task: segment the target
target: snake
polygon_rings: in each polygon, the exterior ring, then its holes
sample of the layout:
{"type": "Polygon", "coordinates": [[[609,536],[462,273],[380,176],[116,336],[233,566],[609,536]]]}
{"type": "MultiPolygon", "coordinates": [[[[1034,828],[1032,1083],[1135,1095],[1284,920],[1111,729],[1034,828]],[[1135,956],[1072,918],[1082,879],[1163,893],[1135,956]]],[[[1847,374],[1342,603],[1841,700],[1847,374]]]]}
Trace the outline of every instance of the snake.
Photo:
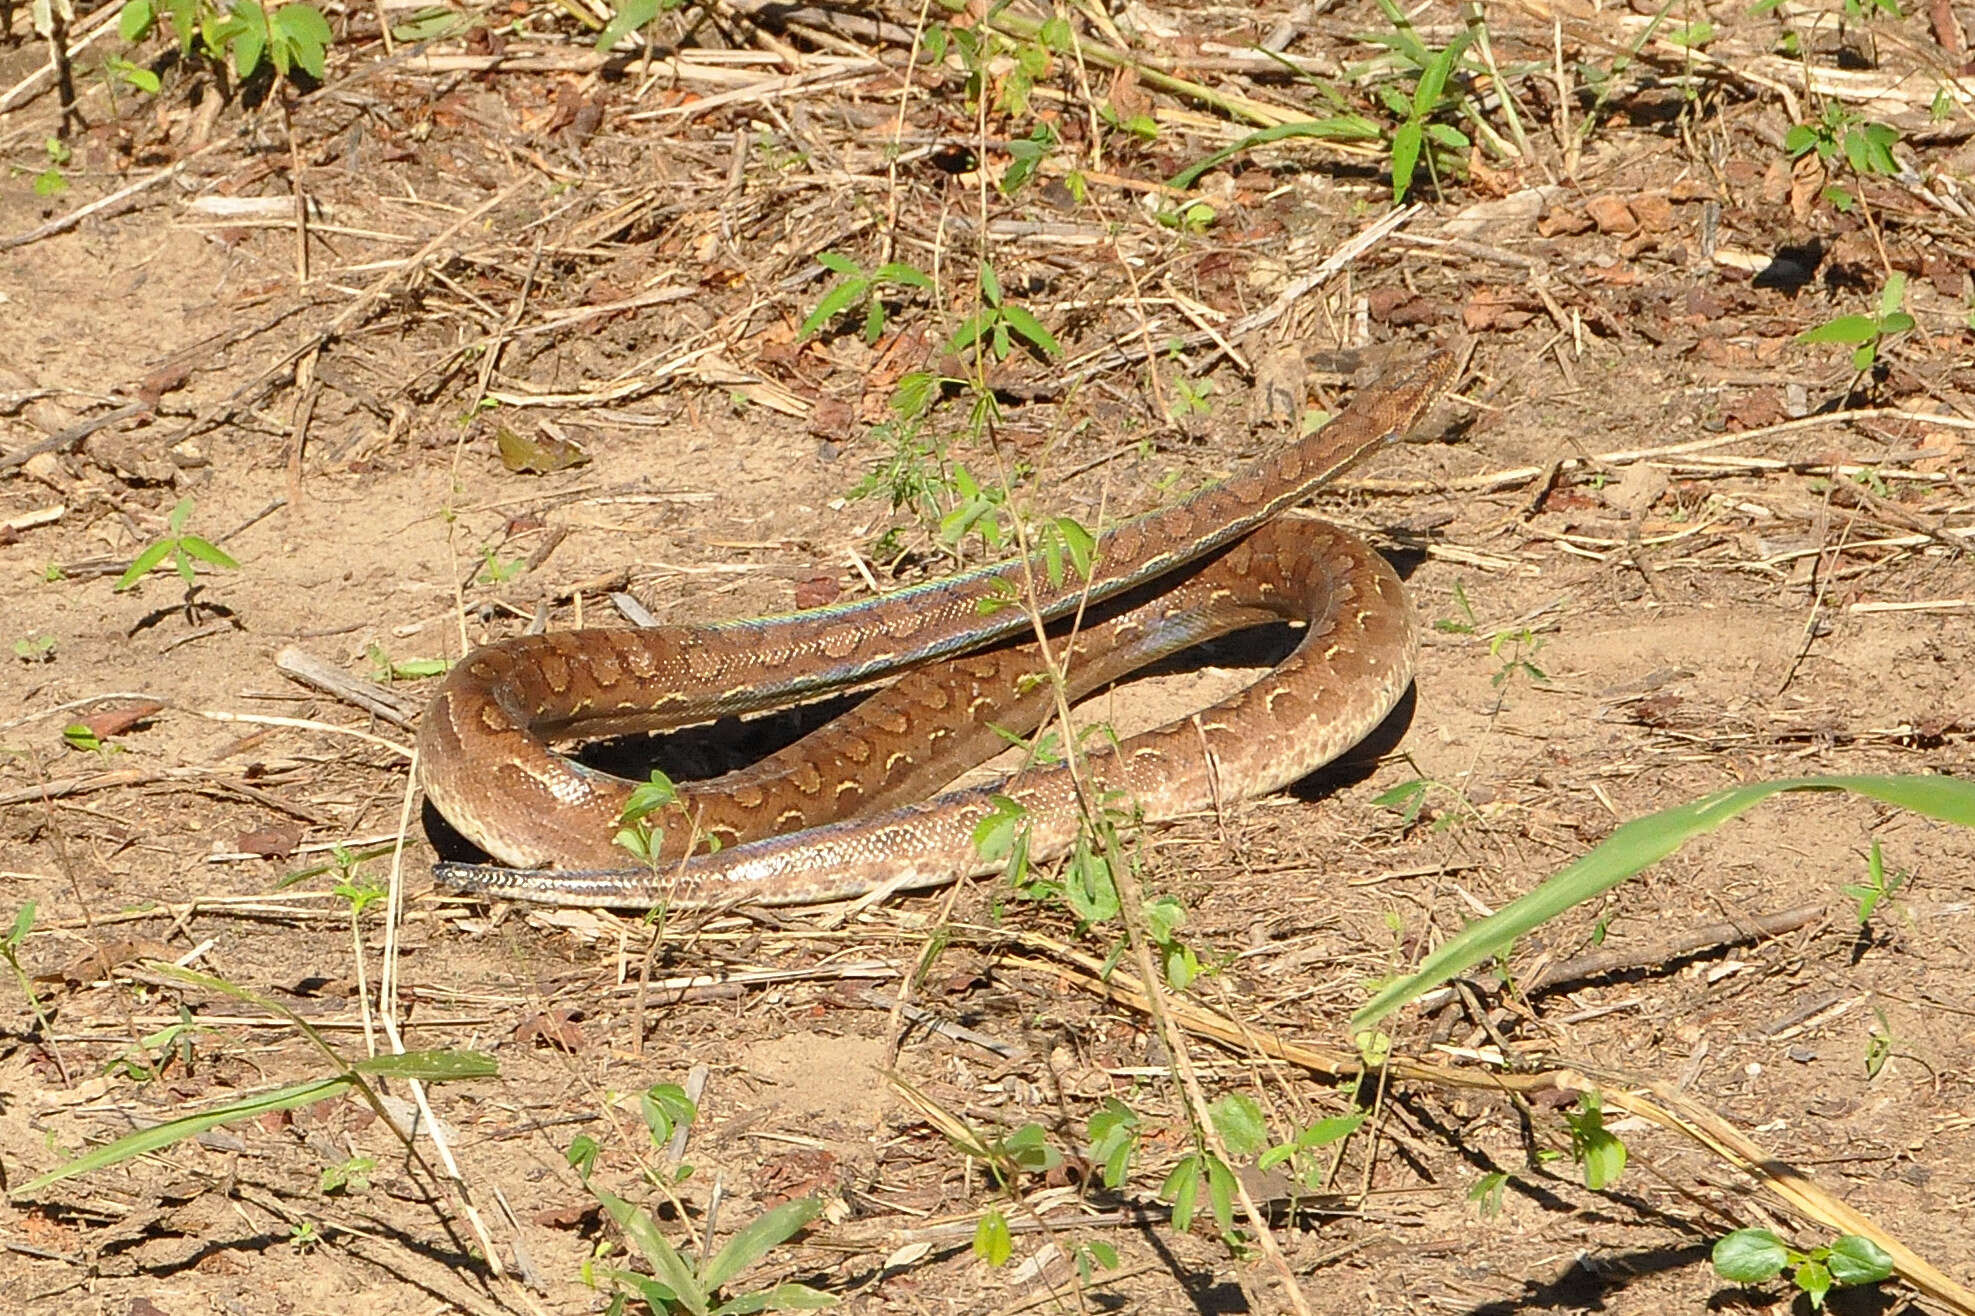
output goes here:
{"type": "Polygon", "coordinates": [[[1003,867],[976,833],[997,811],[1015,820],[1032,864],[1069,852],[1094,802],[1157,821],[1275,792],[1343,754],[1384,721],[1412,683],[1417,632],[1398,577],[1381,556],[1345,530],[1287,510],[1413,427],[1458,377],[1465,354],[1442,347],[1387,369],[1323,427],[1166,507],[1122,522],[1097,538],[1086,571],[1062,570],[1062,546],[868,598],[775,616],[692,625],[582,629],[511,637],[474,650],[452,667],[420,719],[414,773],[430,805],[493,863],[439,863],[440,885],[483,898],[622,909],[803,905],[937,886],[1003,867]],[[1074,701],[1149,663],[1235,629],[1286,621],[1303,629],[1292,651],[1255,683],[1189,717],[1127,739],[1097,734],[1068,763],[1032,752],[1027,766],[1000,783],[940,791],[958,776],[1044,726],[1056,708],[1055,672],[1074,701]],[[634,784],[558,753],[556,743],[683,727],[848,691],[896,676],[845,715],[738,772],[678,785],[678,797],[646,819],[660,844],[641,865],[616,840],[634,784]]]}

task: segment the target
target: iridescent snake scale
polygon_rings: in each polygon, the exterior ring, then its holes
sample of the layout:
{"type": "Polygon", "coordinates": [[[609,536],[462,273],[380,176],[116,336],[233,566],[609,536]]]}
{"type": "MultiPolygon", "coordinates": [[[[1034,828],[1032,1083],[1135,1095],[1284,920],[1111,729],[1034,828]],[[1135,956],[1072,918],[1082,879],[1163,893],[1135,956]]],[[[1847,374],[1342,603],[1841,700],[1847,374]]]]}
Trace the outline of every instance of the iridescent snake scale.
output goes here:
{"type": "Polygon", "coordinates": [[[1459,373],[1460,353],[1443,349],[1385,374],[1320,431],[1169,507],[1125,522],[1101,537],[1090,578],[1051,587],[1040,562],[1013,561],[863,601],[763,619],[633,630],[586,630],[514,638],[473,651],[446,678],[420,725],[417,775],[429,801],[467,839],[510,868],[442,863],[435,871],[444,885],[493,897],[618,908],[807,903],[936,885],[993,870],[971,839],[995,792],[1009,794],[1028,809],[1030,856],[1039,860],[1068,849],[1079,825],[1076,786],[1065,767],[1032,767],[997,785],[926,796],[1045,722],[1054,704],[1036,647],[1008,640],[1034,624],[1026,607],[996,606],[1034,594],[1046,620],[1106,599],[1112,614],[1052,643],[1074,699],[1158,658],[1230,630],[1286,619],[1308,626],[1292,653],[1257,683],[1193,717],[1089,753],[1086,787],[1159,819],[1277,790],[1345,752],[1380,723],[1410,685],[1416,641],[1411,613],[1391,567],[1351,535],[1312,519],[1277,516],[1416,423],[1459,373]],[[555,754],[549,741],[682,726],[826,695],[902,669],[905,674],[847,714],[746,770],[681,786],[681,802],[660,817],[668,847],[664,863],[632,869],[613,839],[631,784],[555,754]],[[718,848],[681,856],[687,837],[717,838],[718,848]]]}

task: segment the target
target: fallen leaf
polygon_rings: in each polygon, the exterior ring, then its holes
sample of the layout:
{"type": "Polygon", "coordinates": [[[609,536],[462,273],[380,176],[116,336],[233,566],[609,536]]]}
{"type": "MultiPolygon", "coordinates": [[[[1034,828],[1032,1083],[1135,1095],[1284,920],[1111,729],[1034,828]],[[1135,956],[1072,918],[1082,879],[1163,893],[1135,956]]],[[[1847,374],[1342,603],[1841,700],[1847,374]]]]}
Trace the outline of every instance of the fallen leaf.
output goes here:
{"type": "Polygon", "coordinates": [[[496,428],[495,440],[504,468],[515,473],[546,474],[588,464],[590,457],[580,446],[571,441],[545,434],[532,438],[526,437],[503,425],[496,428]]]}
{"type": "Polygon", "coordinates": [[[301,827],[293,824],[279,824],[266,828],[239,834],[234,841],[236,852],[256,855],[265,858],[286,858],[293,854],[300,843],[302,835],[301,827]]]}
{"type": "Polygon", "coordinates": [[[514,1040],[525,1043],[539,1042],[571,1054],[578,1054],[587,1049],[587,1039],[577,1022],[579,1014],[566,1008],[532,1014],[515,1027],[514,1040]]]}

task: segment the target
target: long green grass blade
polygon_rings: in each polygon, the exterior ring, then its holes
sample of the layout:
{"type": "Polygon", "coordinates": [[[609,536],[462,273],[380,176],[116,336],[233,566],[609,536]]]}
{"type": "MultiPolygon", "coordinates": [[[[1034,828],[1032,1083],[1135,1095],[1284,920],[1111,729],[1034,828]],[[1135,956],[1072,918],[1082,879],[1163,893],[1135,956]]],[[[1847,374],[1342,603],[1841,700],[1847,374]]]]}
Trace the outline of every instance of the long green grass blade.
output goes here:
{"type": "Polygon", "coordinates": [[[798,1231],[817,1216],[823,1207],[821,1201],[813,1196],[786,1202],[758,1216],[737,1232],[707,1263],[701,1277],[708,1290],[718,1289],[798,1231]]]}
{"type": "Polygon", "coordinates": [[[286,1087],[197,1114],[180,1117],[125,1136],[73,1160],[13,1190],[10,1196],[24,1197],[60,1180],[102,1169],[129,1159],[158,1151],[217,1126],[310,1104],[336,1095],[350,1086],[353,1080],[341,1075],[286,1087]]]}
{"type": "Polygon", "coordinates": [[[1386,986],[1352,1017],[1350,1027],[1354,1036],[1371,1028],[1395,1010],[1479,962],[1506,953],[1515,940],[1574,906],[1598,895],[1675,851],[1689,839],[1713,830],[1776,794],[1798,791],[1849,791],[1944,821],[1975,828],[1975,782],[1940,776],[1832,776],[1786,779],[1734,788],[1622,824],[1606,841],[1494,915],[1471,924],[1430,955],[1412,975],[1386,986]]]}

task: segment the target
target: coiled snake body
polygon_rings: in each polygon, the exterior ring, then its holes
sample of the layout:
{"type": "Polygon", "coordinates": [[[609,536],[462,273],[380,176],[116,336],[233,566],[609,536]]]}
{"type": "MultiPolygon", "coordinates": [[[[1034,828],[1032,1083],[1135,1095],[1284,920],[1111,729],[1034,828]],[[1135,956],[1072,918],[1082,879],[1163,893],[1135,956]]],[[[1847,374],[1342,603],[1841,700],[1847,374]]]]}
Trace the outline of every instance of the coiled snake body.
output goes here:
{"type": "Polygon", "coordinates": [[[1069,848],[1078,828],[1077,785],[1065,767],[1031,768],[996,786],[925,796],[1045,722],[1055,700],[1036,646],[1004,643],[1033,620],[1009,600],[1033,598],[1046,620],[1097,600],[1119,599],[1111,616],[1052,642],[1073,699],[1160,657],[1231,630],[1283,618],[1308,624],[1294,652],[1258,682],[1199,715],[1089,753],[1085,789],[1158,819],[1276,790],[1342,754],[1383,720],[1411,682],[1415,638],[1411,614],[1391,567],[1351,535],[1315,520],[1277,515],[1415,423],[1458,373],[1458,354],[1439,350],[1415,366],[1389,372],[1322,430],[1169,508],[1126,522],[1101,538],[1090,578],[1051,586],[1039,562],[1016,561],[843,606],[705,626],[568,632],[510,639],[475,651],[454,667],[422,719],[417,770],[428,799],[463,835],[509,868],[447,864],[436,870],[445,885],[493,896],[602,907],[807,903],[940,884],[997,867],[977,854],[973,830],[1003,792],[1027,809],[1030,855],[1038,860],[1069,848]],[[749,769],[680,786],[681,800],[659,817],[669,848],[662,863],[632,870],[613,839],[631,784],[555,754],[549,741],[688,725],[839,691],[903,668],[906,674],[847,714],[749,769]],[[719,842],[713,853],[680,854],[689,836],[719,842]]]}

